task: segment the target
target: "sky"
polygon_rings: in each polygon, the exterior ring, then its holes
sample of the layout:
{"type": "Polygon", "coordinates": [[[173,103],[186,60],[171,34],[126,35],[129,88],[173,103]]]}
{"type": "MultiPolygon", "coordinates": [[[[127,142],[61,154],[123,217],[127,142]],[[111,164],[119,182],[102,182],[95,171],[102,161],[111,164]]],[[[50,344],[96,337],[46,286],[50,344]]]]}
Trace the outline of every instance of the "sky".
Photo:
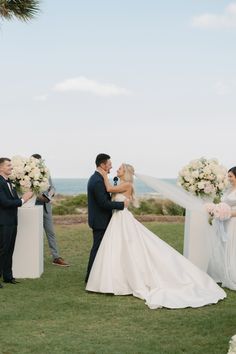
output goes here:
{"type": "Polygon", "coordinates": [[[41,153],[53,177],[80,178],[89,176],[95,169],[94,161],[97,154],[103,152],[108,153],[112,157],[114,175],[121,162],[131,163],[137,172],[155,177],[175,178],[181,168],[191,160],[202,157],[217,159],[228,168],[236,165],[236,157],[234,150],[236,127],[236,1],[212,0],[85,0],[52,1],[44,0],[41,4],[41,13],[36,19],[26,23],[17,20],[11,21],[0,20],[0,155],[10,157],[16,155],[29,156],[33,153],[41,153]]]}

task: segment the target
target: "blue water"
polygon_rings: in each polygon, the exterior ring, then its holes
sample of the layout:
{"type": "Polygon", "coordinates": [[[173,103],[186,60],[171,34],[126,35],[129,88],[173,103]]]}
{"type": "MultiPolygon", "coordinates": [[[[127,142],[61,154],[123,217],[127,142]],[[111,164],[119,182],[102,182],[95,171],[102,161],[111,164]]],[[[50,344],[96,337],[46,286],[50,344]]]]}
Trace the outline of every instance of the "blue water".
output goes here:
{"type": "MultiPolygon", "coordinates": [[[[56,178],[52,180],[54,184],[55,185],[57,194],[68,195],[75,195],[85,193],[87,193],[87,185],[88,179],[84,178],[56,178]]],[[[153,189],[144,184],[143,182],[139,180],[135,180],[135,190],[137,195],[152,194],[157,192],[153,190],[153,189]]],[[[164,180],[174,184],[176,183],[176,179],[164,179],[164,180]]]]}

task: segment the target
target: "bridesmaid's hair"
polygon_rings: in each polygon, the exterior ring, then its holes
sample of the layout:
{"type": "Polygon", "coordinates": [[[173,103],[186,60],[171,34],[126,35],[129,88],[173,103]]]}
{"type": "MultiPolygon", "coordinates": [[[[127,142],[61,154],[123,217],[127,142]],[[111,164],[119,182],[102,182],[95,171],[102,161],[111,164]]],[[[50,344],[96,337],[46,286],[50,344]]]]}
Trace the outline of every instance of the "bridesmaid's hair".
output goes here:
{"type": "Polygon", "coordinates": [[[110,157],[110,156],[104,153],[101,153],[97,155],[95,162],[96,166],[99,167],[102,163],[106,163],[108,159],[109,161],[110,157]]]}
{"type": "Polygon", "coordinates": [[[4,163],[6,161],[10,161],[8,162],[12,161],[8,158],[6,157],[1,157],[0,160],[0,165],[4,163]]]}
{"type": "Polygon", "coordinates": [[[228,174],[230,171],[236,178],[236,166],[233,167],[228,170],[228,174]]]}
{"type": "Polygon", "coordinates": [[[134,175],[135,173],[134,168],[133,166],[129,164],[123,163],[122,165],[124,169],[124,181],[129,182],[132,184],[131,200],[134,207],[138,207],[139,205],[139,204],[135,195],[134,184],[133,186],[134,180],[134,175]]]}

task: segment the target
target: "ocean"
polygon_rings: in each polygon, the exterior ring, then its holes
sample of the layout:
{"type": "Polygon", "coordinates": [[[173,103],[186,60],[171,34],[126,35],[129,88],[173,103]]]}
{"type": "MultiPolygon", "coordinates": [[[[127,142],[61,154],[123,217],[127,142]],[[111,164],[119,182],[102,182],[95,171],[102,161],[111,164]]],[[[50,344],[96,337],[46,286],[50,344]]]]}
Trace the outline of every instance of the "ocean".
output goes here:
{"type": "MultiPolygon", "coordinates": [[[[88,179],[86,178],[53,178],[53,182],[56,189],[56,193],[58,194],[67,195],[74,195],[87,193],[87,185],[88,179]]],[[[146,185],[141,181],[137,179],[135,181],[135,188],[136,194],[137,196],[152,195],[158,195],[158,193],[151,188],[146,185]]],[[[164,179],[162,180],[167,181],[173,184],[176,184],[176,179],[164,179]]]]}

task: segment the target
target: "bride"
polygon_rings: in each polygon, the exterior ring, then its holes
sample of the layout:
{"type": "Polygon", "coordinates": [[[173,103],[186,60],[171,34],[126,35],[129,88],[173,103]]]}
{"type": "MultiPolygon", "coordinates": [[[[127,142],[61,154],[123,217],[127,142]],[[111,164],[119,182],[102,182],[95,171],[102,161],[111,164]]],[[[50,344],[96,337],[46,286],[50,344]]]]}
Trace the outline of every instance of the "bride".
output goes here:
{"type": "Polygon", "coordinates": [[[216,281],[222,283],[222,286],[226,287],[232,290],[236,290],[236,167],[232,167],[228,172],[228,179],[230,183],[230,187],[226,190],[221,201],[227,204],[231,207],[231,218],[225,221],[221,222],[221,228],[217,228],[211,241],[211,247],[212,251],[209,265],[208,272],[216,281]]]}
{"type": "MultiPolygon", "coordinates": [[[[200,270],[174,249],[155,235],[135,219],[129,210],[125,208],[123,211],[114,211],[113,215],[105,233],[96,257],[87,283],[86,290],[95,292],[110,293],[117,295],[127,295],[131,294],[136,297],[145,300],[147,306],[151,309],[163,307],[174,309],[189,307],[200,307],[209,304],[213,304],[226,297],[224,290],[219,287],[208,275],[200,270]]],[[[123,201],[127,198],[134,202],[135,200],[133,182],[134,170],[132,166],[127,164],[122,164],[116,173],[121,182],[116,186],[112,186],[109,181],[107,174],[101,170],[107,191],[113,193],[113,199],[117,201],[123,201]]]]}

